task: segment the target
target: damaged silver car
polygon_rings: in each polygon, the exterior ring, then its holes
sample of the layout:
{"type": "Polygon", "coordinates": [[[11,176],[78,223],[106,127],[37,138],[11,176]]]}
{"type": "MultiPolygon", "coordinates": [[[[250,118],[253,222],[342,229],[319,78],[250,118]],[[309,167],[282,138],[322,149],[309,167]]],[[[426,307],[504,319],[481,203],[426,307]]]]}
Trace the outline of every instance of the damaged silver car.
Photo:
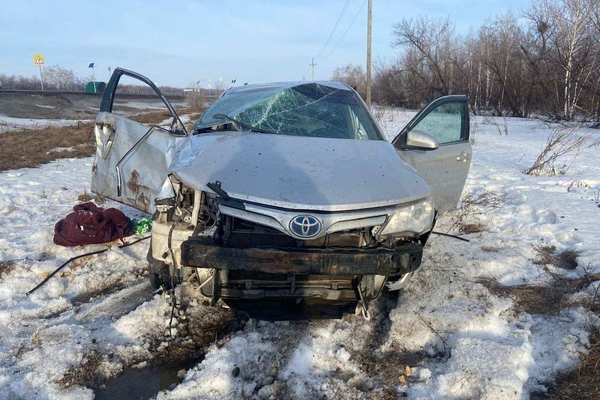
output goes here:
{"type": "Polygon", "coordinates": [[[97,150],[91,187],[94,192],[153,214],[151,247],[149,252],[150,278],[154,287],[170,288],[183,282],[195,282],[204,297],[233,304],[251,299],[325,300],[329,302],[358,302],[365,305],[381,293],[387,282],[397,282],[420,266],[423,250],[439,213],[456,207],[470,166],[469,117],[466,96],[448,96],[437,99],[422,110],[389,143],[357,92],[341,82],[300,82],[248,85],[229,89],[207,109],[189,133],[167,99],[151,81],[135,72],[116,68],[104,94],[95,127],[97,150]],[[111,112],[120,77],[127,75],[149,86],[164,102],[171,115],[169,126],[147,126],[111,112]]]}

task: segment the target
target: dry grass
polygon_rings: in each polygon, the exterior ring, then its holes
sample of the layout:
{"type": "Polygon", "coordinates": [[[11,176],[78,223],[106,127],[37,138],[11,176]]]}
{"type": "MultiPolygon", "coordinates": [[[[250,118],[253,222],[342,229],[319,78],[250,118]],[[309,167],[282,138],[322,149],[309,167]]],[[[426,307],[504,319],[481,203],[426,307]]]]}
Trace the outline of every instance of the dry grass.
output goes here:
{"type": "Polygon", "coordinates": [[[564,306],[563,298],[572,291],[552,285],[552,287],[527,285],[517,286],[504,286],[499,284],[493,280],[483,279],[478,281],[489,289],[493,294],[504,297],[511,297],[513,300],[513,308],[519,313],[525,312],[530,314],[553,315],[557,315],[564,306]]]}
{"type": "Polygon", "coordinates": [[[528,175],[543,176],[552,176],[565,174],[568,169],[569,165],[561,161],[567,156],[578,152],[585,139],[580,136],[575,134],[575,128],[570,129],[558,128],[553,130],[552,134],[548,138],[544,147],[532,165],[524,172],[528,175]]]}
{"type": "Polygon", "coordinates": [[[578,367],[569,373],[563,375],[558,378],[555,384],[543,398],[553,400],[596,400],[600,398],[600,330],[596,329],[592,332],[590,339],[590,346],[587,353],[581,357],[581,361],[578,367]]]}
{"type": "Polygon", "coordinates": [[[0,261],[0,279],[5,275],[10,272],[14,269],[16,265],[16,261],[14,260],[3,260],[5,261],[0,261]]]}
{"type": "Polygon", "coordinates": [[[34,167],[61,158],[78,158],[90,156],[95,153],[95,141],[92,122],[68,127],[50,127],[40,130],[24,130],[4,133],[0,135],[0,171],[30,167],[34,167]],[[53,151],[58,148],[69,148],[73,150],[59,152],[53,151]]]}
{"type": "MultiPolygon", "coordinates": [[[[76,158],[89,157],[95,153],[95,140],[93,128],[94,123],[78,123],[77,125],[64,127],[52,127],[36,130],[24,130],[8,132],[0,134],[0,171],[38,166],[51,161],[64,158],[76,158]]],[[[168,118],[169,114],[164,111],[155,111],[131,117],[136,121],[146,124],[156,124],[168,118]]]]}
{"type": "Polygon", "coordinates": [[[498,119],[493,119],[492,123],[496,128],[497,131],[500,136],[508,136],[509,132],[508,126],[506,118],[502,115],[502,123],[497,122],[498,119]]]}
{"type": "Polygon", "coordinates": [[[202,112],[206,107],[206,98],[202,93],[198,92],[185,92],[185,99],[188,106],[193,112],[202,112]]]}
{"type": "Polygon", "coordinates": [[[485,225],[478,221],[478,217],[484,213],[484,209],[493,209],[500,208],[504,203],[504,196],[494,192],[484,192],[477,195],[466,194],[462,199],[460,208],[453,214],[450,231],[455,231],[461,234],[467,234],[485,231],[485,225]]]}
{"type": "Polygon", "coordinates": [[[555,246],[549,246],[541,245],[539,246],[534,246],[534,250],[536,251],[537,255],[536,259],[534,259],[534,263],[538,265],[552,265],[558,268],[569,270],[576,269],[578,265],[577,258],[580,253],[574,250],[567,249],[557,253],[555,246]]]}
{"type": "Polygon", "coordinates": [[[478,222],[476,223],[464,223],[460,224],[458,228],[458,232],[461,234],[468,234],[477,233],[485,231],[485,225],[482,224],[478,222]]]}
{"type": "Polygon", "coordinates": [[[574,306],[582,306],[594,311],[600,309],[599,305],[600,299],[594,299],[590,301],[586,301],[575,304],[568,301],[568,296],[578,292],[592,283],[600,280],[600,274],[594,275],[590,275],[586,274],[584,277],[576,279],[568,279],[555,276],[552,283],[548,286],[521,285],[519,286],[504,286],[491,279],[482,279],[478,281],[494,294],[505,297],[511,297],[513,300],[513,306],[516,312],[525,312],[530,314],[553,315],[558,315],[563,308],[574,306]]]}
{"type": "Polygon", "coordinates": [[[85,357],[82,363],[77,367],[71,368],[65,372],[65,373],[56,383],[63,387],[67,388],[75,385],[79,385],[91,387],[98,387],[102,382],[97,371],[103,360],[101,354],[95,351],[93,351],[83,356],[85,357]]]}
{"type": "Polygon", "coordinates": [[[189,121],[185,123],[185,127],[189,133],[192,129],[195,123],[200,117],[203,114],[200,112],[194,112],[186,115],[190,116],[189,117],[189,121]]]}
{"type": "Polygon", "coordinates": [[[494,246],[483,245],[480,247],[482,251],[490,253],[497,253],[501,250],[499,249],[501,248],[494,246]]]}
{"type": "MultiPolygon", "coordinates": [[[[541,398],[553,400],[563,400],[580,399],[585,400],[600,399],[600,330],[597,326],[591,328],[590,341],[590,345],[586,354],[582,354],[580,358],[580,363],[577,368],[558,377],[555,383],[550,389],[548,393],[538,397],[532,396],[532,398],[541,398]]],[[[577,305],[585,307],[596,315],[600,317],[600,285],[596,285],[593,295],[589,298],[579,301],[577,305]]],[[[600,281],[600,274],[593,275],[588,273],[588,268],[583,268],[586,272],[585,276],[576,283],[577,290],[590,285],[595,282],[600,281]]]]}
{"type": "Polygon", "coordinates": [[[168,110],[162,110],[156,111],[143,113],[130,117],[130,118],[138,122],[145,124],[156,124],[168,119],[172,117],[171,116],[168,110]]]}
{"type": "Polygon", "coordinates": [[[98,204],[102,204],[106,201],[105,198],[96,194],[88,192],[85,189],[84,192],[80,193],[76,199],[80,202],[85,202],[94,201],[98,204]]]}

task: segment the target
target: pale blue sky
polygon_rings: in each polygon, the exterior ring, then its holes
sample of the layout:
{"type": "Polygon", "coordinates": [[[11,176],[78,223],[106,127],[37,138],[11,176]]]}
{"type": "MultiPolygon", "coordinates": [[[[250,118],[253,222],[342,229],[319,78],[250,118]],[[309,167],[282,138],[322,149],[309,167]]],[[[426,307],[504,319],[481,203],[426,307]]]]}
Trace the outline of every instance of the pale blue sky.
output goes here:
{"type": "MultiPolygon", "coordinates": [[[[0,16],[0,73],[31,75],[37,73],[30,59],[35,52],[43,52],[49,65],[60,65],[71,69],[81,75],[89,75],[88,62],[95,62],[97,79],[106,79],[109,66],[124,66],[145,74],[161,85],[185,86],[193,82],[223,79],[226,83],[235,78],[240,82],[259,82],[310,79],[310,57],[321,54],[316,60],[315,79],[328,79],[335,67],[349,63],[364,64],[366,35],[366,0],[350,0],[328,47],[321,51],[347,0],[217,0],[124,0],[78,1],[74,0],[38,1],[3,1],[0,16]]],[[[374,0],[374,61],[390,61],[397,52],[391,48],[393,25],[402,19],[426,15],[433,17],[448,17],[456,23],[459,33],[468,33],[493,16],[510,11],[519,16],[530,2],[526,0],[374,0]]]]}

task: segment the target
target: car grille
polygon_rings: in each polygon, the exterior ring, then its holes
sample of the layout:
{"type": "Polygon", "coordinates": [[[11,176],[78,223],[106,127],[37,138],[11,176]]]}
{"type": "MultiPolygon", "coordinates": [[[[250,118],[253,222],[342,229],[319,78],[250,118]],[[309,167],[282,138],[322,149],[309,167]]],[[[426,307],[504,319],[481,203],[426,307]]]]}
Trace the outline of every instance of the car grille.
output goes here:
{"type": "Polygon", "coordinates": [[[368,228],[364,228],[346,231],[337,232],[313,239],[305,240],[296,239],[275,229],[237,218],[226,216],[225,226],[223,240],[225,246],[241,248],[258,247],[301,248],[346,248],[369,247],[373,240],[368,228]]]}

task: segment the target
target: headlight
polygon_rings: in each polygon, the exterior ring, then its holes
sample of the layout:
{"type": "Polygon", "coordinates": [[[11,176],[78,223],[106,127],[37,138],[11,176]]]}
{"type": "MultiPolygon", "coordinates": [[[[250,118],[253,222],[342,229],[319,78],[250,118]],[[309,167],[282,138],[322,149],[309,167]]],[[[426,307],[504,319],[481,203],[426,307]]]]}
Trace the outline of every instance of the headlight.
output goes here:
{"type": "Polygon", "coordinates": [[[385,235],[409,233],[415,235],[419,235],[431,230],[434,216],[434,210],[433,203],[431,198],[427,198],[406,205],[400,206],[388,220],[381,231],[379,235],[385,235]]]}

